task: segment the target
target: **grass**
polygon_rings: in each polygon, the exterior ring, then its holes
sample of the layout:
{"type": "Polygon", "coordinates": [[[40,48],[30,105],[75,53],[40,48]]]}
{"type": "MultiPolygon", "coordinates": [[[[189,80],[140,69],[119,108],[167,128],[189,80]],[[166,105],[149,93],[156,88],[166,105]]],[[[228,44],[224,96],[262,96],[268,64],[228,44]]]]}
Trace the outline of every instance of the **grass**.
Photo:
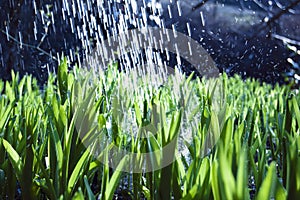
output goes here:
{"type": "Polygon", "coordinates": [[[35,79],[28,75],[21,79],[12,72],[12,82],[0,82],[0,199],[12,199],[19,197],[26,199],[113,199],[119,196],[128,199],[294,199],[300,196],[300,168],[299,149],[300,139],[299,135],[300,115],[299,105],[300,95],[288,86],[272,86],[248,79],[244,81],[237,77],[228,78],[225,74],[214,80],[191,79],[177,72],[162,85],[151,84],[151,79],[139,78],[133,73],[129,75],[122,72],[118,72],[114,64],[105,71],[98,71],[97,75],[78,68],[68,72],[66,61],[62,61],[57,75],[50,75],[48,82],[44,89],[40,89],[35,79]],[[144,153],[149,153],[147,159],[143,159],[144,153]],[[168,151],[164,151],[168,145],[168,151]]]}

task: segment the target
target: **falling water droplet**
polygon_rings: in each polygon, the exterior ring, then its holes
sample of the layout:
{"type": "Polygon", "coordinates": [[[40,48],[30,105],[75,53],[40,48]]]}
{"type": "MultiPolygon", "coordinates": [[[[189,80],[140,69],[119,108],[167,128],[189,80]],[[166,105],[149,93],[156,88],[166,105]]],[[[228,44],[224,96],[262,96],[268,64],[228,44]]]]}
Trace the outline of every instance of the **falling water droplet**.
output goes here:
{"type": "Polygon", "coordinates": [[[191,45],[189,41],[188,43],[189,51],[191,57],[193,55],[191,45]]]}
{"type": "Polygon", "coordinates": [[[189,22],[186,23],[188,34],[188,36],[191,37],[191,31],[189,22]]]}
{"type": "Polygon", "coordinates": [[[36,16],[37,13],[37,9],[35,0],[33,0],[34,12],[36,16]]]}
{"type": "Polygon", "coordinates": [[[170,19],[172,19],[172,17],[171,8],[169,4],[168,7],[168,11],[170,19]]]}
{"type": "Polygon", "coordinates": [[[174,24],[172,24],[172,28],[174,37],[175,37],[176,39],[177,35],[176,29],[174,24]]]}
{"type": "MultiPolygon", "coordinates": [[[[62,8],[62,12],[63,20],[66,20],[65,13],[65,12],[62,8]]],[[[43,22],[42,22],[44,25],[43,15],[42,16],[42,20],[43,22]]]]}
{"type": "Polygon", "coordinates": [[[179,16],[181,17],[182,13],[181,10],[180,1],[177,1],[177,5],[178,11],[179,16]]]}
{"type": "Polygon", "coordinates": [[[176,56],[178,68],[179,67],[181,66],[181,59],[180,54],[177,43],[175,43],[176,55],[178,56],[176,56]]]}
{"type": "Polygon", "coordinates": [[[37,30],[36,21],[34,21],[34,28],[33,33],[34,31],[34,37],[36,41],[37,39],[37,30]]]}
{"type": "Polygon", "coordinates": [[[200,13],[200,15],[203,28],[205,26],[205,22],[202,10],[200,13]]]}
{"type": "Polygon", "coordinates": [[[19,41],[20,47],[22,50],[23,47],[22,36],[20,31],[18,32],[19,36],[19,41]]]}
{"type": "Polygon", "coordinates": [[[4,63],[2,49],[2,45],[0,43],[0,48],[1,62],[2,66],[4,66],[4,63]]]}
{"type": "Polygon", "coordinates": [[[72,18],[68,18],[70,19],[71,31],[73,34],[74,32],[74,28],[73,19],[72,18]]]}
{"type": "Polygon", "coordinates": [[[51,21],[54,26],[54,15],[52,11],[51,13],[51,21]]]}

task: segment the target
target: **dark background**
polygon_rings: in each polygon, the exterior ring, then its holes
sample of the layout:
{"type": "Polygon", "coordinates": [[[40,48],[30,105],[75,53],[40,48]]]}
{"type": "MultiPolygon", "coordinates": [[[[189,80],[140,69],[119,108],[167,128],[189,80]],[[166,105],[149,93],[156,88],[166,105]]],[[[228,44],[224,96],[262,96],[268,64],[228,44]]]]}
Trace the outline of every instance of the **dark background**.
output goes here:
{"type": "MultiPolygon", "coordinates": [[[[220,70],[232,75],[237,73],[244,77],[254,77],[269,83],[284,83],[286,74],[297,73],[296,69],[291,69],[291,65],[286,61],[290,57],[297,61],[297,56],[287,49],[283,41],[272,35],[280,35],[298,42],[300,35],[300,26],[295,22],[300,21],[300,12],[299,5],[293,7],[288,12],[284,11],[287,6],[296,1],[285,1],[281,0],[265,1],[214,0],[201,4],[197,4],[202,1],[180,1],[183,15],[179,18],[176,1],[169,5],[169,0],[156,1],[162,5],[162,14],[160,18],[164,19],[166,27],[171,28],[174,24],[179,32],[187,33],[186,25],[189,21],[192,31],[192,37],[200,42],[213,58],[220,70]],[[250,19],[245,23],[237,23],[232,19],[239,18],[242,12],[243,17],[250,19]],[[201,26],[200,11],[204,14],[206,25],[201,26]],[[266,16],[270,19],[281,15],[270,23],[262,21],[266,16]],[[168,4],[174,14],[171,20],[168,15],[168,4]],[[249,16],[244,14],[249,12],[249,16]]],[[[35,1],[29,0],[0,0],[0,78],[4,80],[10,80],[11,69],[19,72],[21,76],[31,73],[41,83],[46,82],[49,71],[55,72],[60,57],[65,54],[73,64],[83,59],[93,45],[95,37],[94,28],[84,27],[84,19],[79,15],[83,15],[82,6],[86,7],[87,15],[94,16],[99,30],[105,38],[112,31],[111,24],[104,20],[106,16],[111,19],[118,20],[118,13],[124,10],[124,3],[104,3],[98,6],[96,1],[46,0],[35,1]],[[72,15],[72,1],[77,14],[72,15]],[[86,33],[84,37],[80,37],[78,33],[86,33]],[[73,34],[71,23],[75,29],[73,34]],[[76,2],[80,2],[79,6],[76,2]]],[[[147,23],[152,26],[160,26],[148,16],[156,15],[151,8],[145,8],[147,15],[147,23]]],[[[143,14],[139,12],[134,15],[141,18],[143,14]]],[[[135,28],[129,21],[129,28],[135,28]]],[[[141,1],[137,1],[138,6],[141,6],[141,1]]]]}

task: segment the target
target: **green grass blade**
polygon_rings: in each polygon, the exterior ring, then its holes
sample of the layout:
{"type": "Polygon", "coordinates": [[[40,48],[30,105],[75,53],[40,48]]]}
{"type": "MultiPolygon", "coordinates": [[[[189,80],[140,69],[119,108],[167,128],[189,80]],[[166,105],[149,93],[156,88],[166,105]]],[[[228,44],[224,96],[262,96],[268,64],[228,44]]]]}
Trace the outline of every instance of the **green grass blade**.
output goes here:
{"type": "Polygon", "coordinates": [[[213,174],[211,174],[212,180],[212,187],[213,195],[215,200],[221,200],[219,185],[219,173],[218,175],[219,168],[219,164],[217,160],[214,160],[212,164],[212,169],[211,173],[213,174]]]}
{"type": "Polygon", "coordinates": [[[92,191],[86,175],[84,177],[84,182],[87,192],[87,194],[88,200],[95,200],[95,197],[92,191]]]}
{"type": "Polygon", "coordinates": [[[128,156],[125,156],[120,162],[117,167],[109,181],[109,182],[107,186],[106,191],[105,190],[107,200],[109,200],[113,199],[114,193],[116,189],[119,184],[119,181],[123,172],[122,173],[122,169],[124,169],[126,164],[128,164],[128,156]]]}
{"type": "Polygon", "coordinates": [[[270,166],[268,170],[267,174],[263,182],[262,183],[257,196],[256,198],[257,200],[266,199],[271,199],[269,198],[274,197],[273,195],[275,187],[276,187],[276,169],[274,161],[270,166]]]}
{"type": "Polygon", "coordinates": [[[53,179],[56,190],[56,192],[57,196],[62,193],[64,189],[60,186],[62,186],[62,174],[63,168],[62,170],[63,162],[63,151],[61,142],[57,131],[53,124],[54,123],[50,121],[50,125],[51,129],[50,135],[48,138],[48,150],[49,164],[51,176],[53,179]]]}
{"type": "Polygon", "coordinates": [[[61,97],[62,104],[66,101],[67,97],[68,87],[68,72],[67,74],[68,68],[67,60],[65,57],[61,62],[59,66],[58,67],[58,81],[59,93],[61,97]]]}
{"type": "Polygon", "coordinates": [[[68,183],[67,190],[68,194],[70,194],[74,191],[75,187],[76,184],[78,180],[81,176],[81,174],[83,170],[87,164],[87,163],[89,159],[90,151],[91,150],[87,149],[86,150],[83,154],[78,161],[78,162],[75,167],[71,175],[68,183]]]}
{"type": "Polygon", "coordinates": [[[246,150],[243,150],[240,155],[238,167],[237,178],[237,198],[240,199],[247,199],[249,198],[247,186],[248,182],[247,166],[246,163],[246,150]]]}
{"type": "Polygon", "coordinates": [[[182,199],[181,197],[181,200],[194,200],[198,199],[197,196],[197,195],[199,191],[199,185],[197,184],[195,184],[182,199]]]}
{"type": "Polygon", "coordinates": [[[292,100],[294,110],[296,119],[298,124],[299,127],[300,125],[300,112],[298,103],[295,97],[293,97],[292,100]]]}
{"type": "Polygon", "coordinates": [[[57,198],[54,186],[53,187],[53,183],[48,174],[47,170],[46,170],[42,161],[42,160],[39,158],[43,156],[37,154],[37,153],[34,149],[33,151],[34,155],[36,160],[37,160],[37,163],[41,170],[41,176],[45,178],[45,184],[40,185],[45,192],[49,199],[57,199],[57,198]]]}
{"type": "MultiPolygon", "coordinates": [[[[72,200],[85,200],[85,197],[80,187],[77,192],[76,192],[72,198],[72,200]]],[[[59,198],[63,200],[65,198],[63,197],[59,198]]]]}
{"type": "Polygon", "coordinates": [[[22,161],[21,157],[19,155],[16,151],[7,140],[3,139],[2,138],[2,143],[7,153],[11,163],[15,171],[17,179],[21,182],[23,181],[22,179],[24,164],[22,161]]]}

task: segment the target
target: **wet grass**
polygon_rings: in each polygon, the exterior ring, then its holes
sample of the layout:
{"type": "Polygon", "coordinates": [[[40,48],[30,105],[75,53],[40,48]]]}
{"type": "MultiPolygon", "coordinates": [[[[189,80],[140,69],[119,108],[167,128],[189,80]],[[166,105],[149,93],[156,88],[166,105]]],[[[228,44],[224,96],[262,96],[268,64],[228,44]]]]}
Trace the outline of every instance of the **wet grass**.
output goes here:
{"type": "Polygon", "coordinates": [[[28,75],[21,79],[13,73],[11,82],[0,82],[0,199],[12,199],[17,198],[32,199],[150,199],[293,199],[300,196],[300,168],[299,149],[300,139],[299,135],[300,115],[299,105],[300,95],[286,86],[272,86],[251,80],[242,81],[239,77],[228,78],[224,75],[215,80],[195,80],[178,73],[159,86],[136,77],[134,73],[130,75],[118,71],[113,64],[107,71],[98,71],[97,75],[77,68],[68,73],[66,62],[62,62],[57,75],[50,75],[47,85],[41,90],[34,79],[28,75]],[[178,142],[171,151],[153,154],[145,161],[136,159],[134,163],[129,155],[117,156],[109,153],[113,146],[141,156],[146,152],[160,151],[174,140],[178,142]],[[177,159],[164,166],[165,157],[173,157],[177,159]],[[140,137],[145,133],[149,137],[140,137]],[[129,173],[133,169],[137,173],[129,173]]]}

